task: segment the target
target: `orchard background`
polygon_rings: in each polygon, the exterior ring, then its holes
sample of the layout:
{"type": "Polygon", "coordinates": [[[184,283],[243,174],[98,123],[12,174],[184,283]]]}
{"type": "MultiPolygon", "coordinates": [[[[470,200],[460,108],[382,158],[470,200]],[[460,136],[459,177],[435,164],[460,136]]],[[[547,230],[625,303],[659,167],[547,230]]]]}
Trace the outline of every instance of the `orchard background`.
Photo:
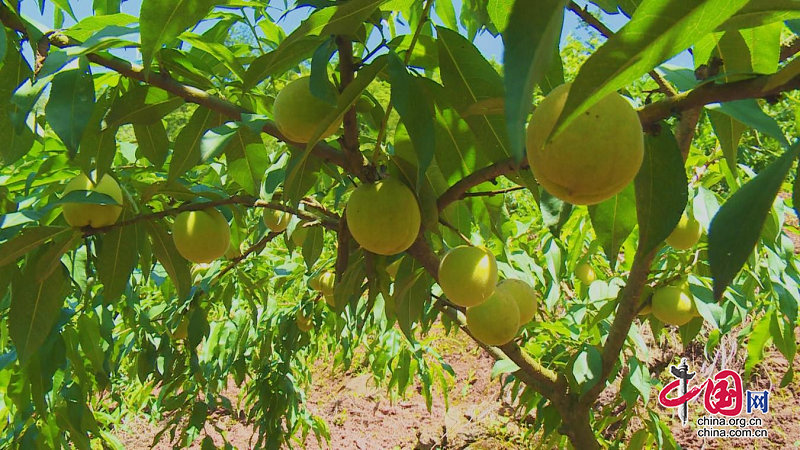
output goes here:
{"type": "MultiPolygon", "coordinates": [[[[748,382],[771,387],[775,401],[794,397],[799,276],[792,236],[798,232],[792,195],[798,149],[800,68],[800,5],[794,0],[447,1],[437,0],[258,1],[250,0],[25,0],[0,0],[0,213],[0,413],[0,446],[14,448],[121,448],[127,419],[144,416],[159,426],[153,441],[179,446],[231,447],[219,423],[220,412],[232,411],[255,432],[249,448],[296,447],[329,440],[334,426],[306,407],[320,373],[361,372],[392,401],[420,394],[428,408],[451,402],[454,387],[465,386],[449,361],[448,341],[481,347],[479,376],[494,378],[522,431],[515,446],[676,448],[674,418],[657,404],[655,393],[671,378],[667,367],[687,355],[704,372],[734,366],[748,382]],[[564,82],[573,83],[554,136],[609,93],[620,92],[636,108],[644,134],[644,161],[634,181],[609,199],[589,207],[565,203],[539,187],[526,158],[525,125],[542,98],[564,82]],[[538,313],[511,341],[495,347],[473,340],[462,308],[449,301],[437,283],[440,258],[465,242],[490,249],[502,278],[526,280],[538,293],[538,313]],[[344,211],[353,190],[382,179],[401,180],[419,204],[422,224],[417,239],[402,253],[385,256],[366,251],[351,237],[344,211]],[[209,264],[190,264],[176,246],[172,225],[182,212],[217,210],[230,226],[230,250],[209,264]],[[275,97],[293,80],[308,75],[311,95],[324,107],[298,110],[318,122],[307,143],[291,142],[273,121],[275,97]],[[678,328],[646,314],[652,292],[683,281],[698,315],[678,328]],[[687,251],[663,244],[684,213],[699,223],[704,237],[687,251]],[[98,209],[122,212],[104,227],[71,227],[64,214],[70,208],[85,216],[98,209]],[[96,181],[110,175],[120,187],[119,195],[64,187],[81,173],[96,181]],[[284,211],[293,217],[283,231],[267,229],[264,211],[284,211]],[[784,359],[778,370],[762,363],[771,353],[784,359]],[[320,286],[320,275],[329,270],[332,283],[320,286]]],[[[586,158],[599,143],[585,133],[586,158]]]]}

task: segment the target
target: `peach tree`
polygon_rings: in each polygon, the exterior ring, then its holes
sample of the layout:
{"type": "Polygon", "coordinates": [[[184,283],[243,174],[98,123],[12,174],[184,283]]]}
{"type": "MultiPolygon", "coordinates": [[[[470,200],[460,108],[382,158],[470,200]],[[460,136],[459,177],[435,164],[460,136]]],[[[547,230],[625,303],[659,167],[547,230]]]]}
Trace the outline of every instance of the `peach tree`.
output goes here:
{"type": "MultiPolygon", "coordinates": [[[[93,1],[93,14],[77,17],[69,0],[38,0],[38,7],[54,9],[54,30],[25,15],[17,1],[0,0],[0,347],[0,445],[23,448],[122,447],[114,432],[127,414],[145,412],[165,425],[157,437],[184,447],[200,439],[204,448],[212,448],[213,411],[234,408],[224,393],[230,379],[241,387],[243,412],[258,431],[256,447],[274,448],[329,436],[328,425],[304,408],[313,362],[326,358],[342,369],[360,363],[395,397],[417,383],[430,408],[434,395],[447,396],[455,373],[432,344],[442,332],[477,343],[496,360],[491,375],[500,377],[521,414],[532,414],[534,435],[545,446],[590,449],[622,442],[667,448],[677,446],[651,394],[672,358],[695,340],[710,358],[724,338],[746,347],[745,377],[757,369],[770,342],[790,361],[794,360],[799,276],[789,221],[797,155],[800,10],[794,0],[606,0],[578,1],[312,0],[293,2],[242,0],[142,0],[134,16],[120,0],[93,1]],[[486,32],[503,39],[503,65],[488,61],[472,42],[486,32]],[[567,18],[577,18],[599,38],[588,43],[562,38],[567,18]],[[667,61],[688,51],[695,67],[677,67],[667,61]],[[613,33],[600,18],[623,16],[625,25],[613,33]],[[661,362],[650,356],[654,347],[672,348],[661,362]],[[304,17],[292,30],[283,27],[289,15],[304,17]]],[[[791,363],[779,385],[793,383],[791,363]]]]}

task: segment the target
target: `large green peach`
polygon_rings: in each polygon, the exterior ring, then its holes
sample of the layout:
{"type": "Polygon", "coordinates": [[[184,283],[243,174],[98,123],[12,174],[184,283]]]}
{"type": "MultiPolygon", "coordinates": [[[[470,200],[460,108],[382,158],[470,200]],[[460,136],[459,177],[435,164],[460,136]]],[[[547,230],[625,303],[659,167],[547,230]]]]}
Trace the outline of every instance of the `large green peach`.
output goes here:
{"type": "Polygon", "coordinates": [[[596,274],[594,270],[590,264],[584,262],[580,264],[576,267],[575,272],[576,277],[580,280],[583,285],[587,286],[596,280],[596,274]]]}
{"type": "Polygon", "coordinates": [[[520,313],[516,302],[507,292],[497,290],[479,305],[467,308],[466,315],[468,328],[475,338],[486,344],[496,346],[505,344],[511,341],[518,332],[520,325],[520,313]]]}
{"type": "Polygon", "coordinates": [[[319,275],[317,283],[319,287],[318,289],[324,296],[329,297],[327,296],[333,297],[335,285],[335,273],[328,271],[319,275]]]}
{"type": "Polygon", "coordinates": [[[208,263],[224,255],[230,247],[230,229],[227,221],[219,211],[213,208],[203,210],[182,212],[176,217],[173,227],[173,240],[178,251],[187,260],[197,263],[208,263]]]}
{"type": "Polygon", "coordinates": [[[636,111],[625,98],[616,93],[609,94],[579,116],[562,132],[548,140],[551,133],[565,105],[571,85],[565,84],[558,87],[546,96],[533,113],[527,131],[527,155],[534,176],[544,189],[554,196],[572,204],[585,205],[597,204],[622,191],[635,177],[643,161],[644,151],[643,130],[636,111]]]}
{"type": "MultiPolygon", "coordinates": [[[[308,143],[319,125],[335,110],[335,106],[328,103],[312,95],[310,87],[310,77],[301,77],[287,84],[279,93],[274,101],[273,110],[274,119],[279,131],[291,141],[299,143],[308,143]]],[[[320,139],[324,139],[335,133],[339,128],[342,122],[341,118],[324,131],[320,139]]]]}
{"type": "Polygon", "coordinates": [[[308,227],[302,227],[303,223],[299,223],[294,230],[291,236],[291,239],[295,246],[301,247],[305,240],[308,233],[308,227]]]}
{"type": "Polygon", "coordinates": [[[676,227],[666,239],[667,244],[676,249],[681,250],[687,250],[695,246],[701,237],[702,231],[699,223],[692,215],[691,217],[684,213],[676,227]]]}
{"type": "Polygon", "coordinates": [[[395,255],[408,249],[416,239],[420,231],[421,219],[419,205],[412,191],[403,183],[393,178],[389,178],[373,183],[364,183],[352,193],[346,207],[346,217],[348,228],[354,240],[366,250],[381,255],[395,255]]]}
{"type": "MultiPolygon", "coordinates": [[[[99,228],[112,225],[116,222],[122,211],[122,206],[79,203],[64,203],[62,207],[64,218],[71,227],[82,227],[89,226],[95,228],[99,228]]],[[[108,195],[121,205],[123,201],[123,194],[117,182],[110,175],[105,174],[98,184],[94,184],[85,174],[81,173],[67,184],[64,191],[65,195],[73,191],[92,191],[108,195]]]]}
{"type": "Polygon", "coordinates": [[[684,287],[680,285],[670,285],[657,290],[652,297],[652,314],[661,321],[668,324],[679,326],[686,324],[695,317],[696,311],[694,300],[684,287]]]}
{"type": "Polygon", "coordinates": [[[493,254],[487,249],[482,247],[458,246],[449,251],[441,261],[438,274],[439,284],[447,299],[460,306],[467,307],[477,306],[486,300],[495,290],[498,279],[498,274],[496,260],[493,254]]]}
{"type": "Polygon", "coordinates": [[[504,292],[514,299],[518,307],[520,315],[520,326],[524,325],[532,320],[537,309],[537,304],[538,300],[536,291],[527,283],[521,280],[515,279],[504,279],[496,286],[496,291],[500,291],[504,292]]]}
{"type": "Polygon", "coordinates": [[[273,232],[282,232],[287,228],[291,220],[291,215],[283,211],[265,208],[264,210],[263,219],[266,226],[273,232]]]}
{"type": "Polygon", "coordinates": [[[310,331],[313,327],[313,315],[306,316],[300,308],[296,313],[296,323],[298,327],[301,331],[306,332],[310,331]]]}

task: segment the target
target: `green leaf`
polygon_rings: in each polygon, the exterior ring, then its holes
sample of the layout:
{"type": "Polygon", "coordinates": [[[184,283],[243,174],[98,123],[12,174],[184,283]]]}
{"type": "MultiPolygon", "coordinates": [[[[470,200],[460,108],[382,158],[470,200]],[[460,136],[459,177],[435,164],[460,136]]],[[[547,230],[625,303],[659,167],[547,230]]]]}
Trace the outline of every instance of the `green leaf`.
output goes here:
{"type": "Polygon", "coordinates": [[[303,243],[302,254],[307,267],[310,270],[319,258],[321,256],[324,245],[324,232],[322,226],[315,226],[309,228],[305,239],[303,243]]]}
{"type": "Polygon", "coordinates": [[[182,299],[188,296],[191,285],[191,277],[188,263],[178,252],[171,237],[167,232],[162,221],[146,221],[145,226],[152,242],[152,251],[156,258],[164,268],[172,280],[180,298],[182,299]]]}
{"type": "Polygon", "coordinates": [[[337,48],[334,38],[329,38],[314,52],[311,63],[310,84],[310,90],[313,96],[317,97],[334,106],[337,104],[337,93],[330,81],[328,70],[329,62],[337,48]]]}
{"type": "MultiPolygon", "coordinates": [[[[97,268],[98,278],[104,284],[103,296],[105,304],[115,301],[121,296],[138,261],[137,229],[138,225],[118,227],[103,235],[102,244],[97,256],[97,268]]],[[[133,218],[126,210],[122,220],[133,218]]]]}
{"type": "Polygon", "coordinates": [[[585,345],[574,361],[572,367],[572,375],[577,383],[581,388],[581,393],[585,393],[594,385],[600,381],[602,368],[602,364],[600,352],[593,346],[585,345]]]}
{"type": "Polygon", "coordinates": [[[53,271],[62,266],[61,262],[62,256],[72,249],[83,237],[83,233],[78,229],[73,229],[72,234],[64,236],[60,236],[49,245],[47,250],[39,258],[37,264],[37,281],[42,281],[46,279],[51,275],[53,271]]]}
{"type": "Polygon", "coordinates": [[[76,156],[83,133],[87,126],[95,104],[95,92],[93,79],[91,74],[85,67],[61,72],[53,78],[50,96],[45,111],[48,124],[64,143],[71,157],[76,156]]]}
{"type": "Polygon", "coordinates": [[[63,32],[66,35],[78,41],[86,41],[93,35],[99,31],[109,26],[115,26],[122,27],[138,22],[137,18],[128,14],[116,13],[116,14],[88,16],[63,32]]]}
{"type": "Polygon", "coordinates": [[[133,124],[134,133],[142,156],[146,158],[157,168],[163,167],[169,151],[169,142],[165,127],[161,120],[158,120],[149,125],[137,124],[133,124]]]}
{"type": "Polygon", "coordinates": [[[410,341],[414,342],[413,325],[421,319],[424,306],[430,298],[430,289],[432,282],[419,262],[411,258],[404,258],[398,270],[393,294],[398,324],[403,332],[410,341]]]}
{"type": "Polygon", "coordinates": [[[728,102],[706,106],[707,110],[721,112],[775,139],[783,146],[788,148],[790,145],[777,122],[771,117],[763,112],[761,108],[755,100],[749,99],[728,102]]]}
{"type": "Polygon", "coordinates": [[[91,363],[93,369],[97,372],[103,371],[103,365],[105,358],[101,345],[102,340],[100,332],[100,325],[96,316],[91,317],[86,314],[82,314],[78,319],[77,328],[80,345],[84,353],[91,363]]]}
{"type": "Polygon", "coordinates": [[[69,2],[69,0],[52,0],[52,3],[56,5],[59,8],[68,14],[76,21],[77,21],[77,19],[69,2]]]}
{"type": "Polygon", "coordinates": [[[495,379],[500,375],[507,373],[513,373],[520,370],[519,366],[511,360],[507,359],[501,359],[497,360],[493,366],[490,376],[491,379],[495,379]]]}
{"type": "Polygon", "coordinates": [[[503,81],[492,66],[472,43],[454,31],[439,27],[438,31],[439,57],[442,79],[448,99],[468,124],[476,139],[482,157],[494,162],[512,157],[512,150],[509,143],[506,124],[503,116],[499,114],[486,114],[486,105],[501,105],[505,96],[503,81]]]}
{"type": "Polygon", "coordinates": [[[708,116],[718,140],[729,169],[734,176],[738,177],[738,167],[737,163],[738,157],[738,147],[742,136],[746,128],[741,122],[729,116],[718,111],[708,110],[708,116]]]}
{"type": "Polygon", "coordinates": [[[254,133],[246,126],[240,126],[235,136],[226,149],[226,153],[228,164],[228,171],[233,180],[243,188],[249,195],[258,196],[264,175],[270,164],[268,156],[264,149],[263,143],[258,135],[254,133]]]}
{"type": "Polygon", "coordinates": [[[11,239],[0,245],[0,267],[14,262],[21,257],[30,252],[40,247],[50,240],[62,238],[72,232],[72,228],[54,227],[47,226],[43,227],[32,227],[24,228],[18,235],[11,239]]]}
{"type": "Polygon", "coordinates": [[[414,189],[418,192],[425,174],[434,157],[436,146],[436,139],[432,106],[424,100],[425,96],[415,77],[408,72],[404,64],[395,53],[391,52],[388,55],[388,70],[391,83],[391,101],[401,118],[411,140],[416,154],[417,170],[417,185],[414,189]]]}
{"type": "Polygon", "coordinates": [[[12,282],[12,295],[9,316],[9,332],[17,351],[17,358],[24,364],[39,348],[44,342],[59,316],[64,301],[69,291],[69,282],[63,265],[55,270],[45,279],[41,281],[37,280],[37,266],[38,258],[33,258],[28,261],[23,271],[22,276],[12,282]]]}
{"type": "Polygon", "coordinates": [[[752,371],[764,358],[764,350],[772,339],[770,332],[770,323],[775,312],[773,311],[764,316],[753,326],[748,338],[747,349],[747,357],[745,363],[745,371],[744,378],[748,379],[752,371]]]}
{"type": "Polygon", "coordinates": [[[636,204],[639,228],[639,253],[646,254],[655,248],[669,236],[680,220],[688,201],[688,182],[681,153],[674,136],[666,124],[662,124],[660,136],[645,135],[645,153],[643,163],[635,179],[636,204]]]}
{"type": "Polygon", "coordinates": [[[203,51],[217,60],[230,70],[235,76],[241,80],[245,79],[246,73],[244,68],[230,49],[221,43],[211,42],[205,41],[202,36],[197,35],[193,33],[183,33],[180,37],[183,41],[189,43],[194,48],[203,51]]]}
{"type": "Polygon", "coordinates": [[[341,5],[333,6],[319,10],[312,14],[305,20],[290,35],[285,38],[275,50],[256,59],[248,69],[244,81],[243,89],[247,91],[268,77],[277,76],[311,56],[328,35],[350,35],[354,33],[358,26],[368,18],[385,0],[351,0],[341,5]]]}
{"type": "Polygon", "coordinates": [[[208,130],[220,125],[224,120],[220,114],[207,108],[198,108],[181,131],[180,131],[175,140],[172,158],[169,165],[168,176],[169,181],[175,180],[199,163],[201,159],[201,143],[203,137],[208,130]]]}
{"type": "Polygon", "coordinates": [[[443,22],[446,27],[454,30],[458,30],[458,23],[456,19],[456,15],[454,6],[452,1],[446,0],[437,0],[434,5],[435,11],[437,15],[443,22]]]}
{"type": "Polygon", "coordinates": [[[107,126],[111,128],[130,123],[137,124],[151,124],[162,119],[167,114],[184,104],[184,99],[171,95],[165,91],[154,88],[149,88],[143,85],[134,84],[121,98],[113,103],[106,119],[107,126]]]}
{"type": "Polygon", "coordinates": [[[618,194],[598,204],[589,207],[589,214],[597,237],[606,255],[612,270],[615,266],[620,248],[625,240],[635,228],[637,221],[635,192],[632,183],[618,194]]]}
{"type": "Polygon", "coordinates": [[[542,215],[544,226],[550,228],[553,236],[559,236],[561,229],[564,225],[569,217],[573,209],[573,205],[562,200],[550,194],[545,190],[541,188],[540,195],[540,200],[539,204],[542,215]]]}
{"type": "Polygon", "coordinates": [[[545,79],[554,55],[560,58],[557,53],[564,15],[564,9],[569,0],[547,0],[536,2],[518,0],[514,4],[507,26],[502,36],[505,46],[504,54],[505,88],[505,114],[510,144],[517,162],[521,161],[525,151],[525,127],[527,118],[531,108],[534,87],[545,79]]]}
{"type": "Polygon", "coordinates": [[[0,157],[4,165],[10,165],[18,160],[29,151],[34,142],[33,132],[26,126],[16,128],[11,118],[21,114],[17,106],[11,101],[16,89],[30,77],[31,70],[12,39],[8,39],[6,44],[1,48],[8,53],[0,70],[0,136],[4,137],[3,145],[0,145],[0,157]]]}
{"type": "Polygon", "coordinates": [[[795,145],[755,177],[743,186],[725,202],[714,217],[711,223],[708,239],[709,244],[708,257],[714,282],[714,297],[719,300],[727,287],[734,279],[757,244],[764,224],[779,190],[794,162],[800,148],[800,142],[795,145]]]}
{"type": "Polygon", "coordinates": [[[688,48],[705,35],[712,31],[746,4],[748,0],[645,0],[639,6],[629,22],[594,53],[589,58],[582,66],[572,86],[564,108],[552,134],[556,135],[565,129],[573,119],[584,112],[607,95],[631,83],[650,70],[688,48]]]}
{"type": "Polygon", "coordinates": [[[120,206],[121,204],[117,202],[114,198],[107,194],[104,194],[96,191],[76,190],[77,191],[72,191],[66,194],[56,201],[51,203],[52,206],[68,203],[76,203],[102,205],[113,205],[120,206]]]}
{"type": "Polygon", "coordinates": [[[205,163],[213,159],[223,151],[232,140],[240,128],[240,124],[233,122],[229,122],[206,131],[201,140],[200,145],[200,163],[205,163]]]}
{"type": "MultiPolygon", "coordinates": [[[[486,7],[486,11],[494,24],[497,30],[502,32],[512,25],[509,25],[513,20],[514,13],[512,9],[512,4],[513,0],[488,0],[486,7]]],[[[521,1],[517,1],[513,4],[516,6],[521,3],[531,4],[532,2],[523,0],[521,1]]],[[[540,10],[549,7],[546,5],[539,5],[540,10]]],[[[536,26],[531,23],[530,28],[537,31],[536,26]]],[[[456,27],[452,27],[452,29],[457,29],[456,27]]]]}
{"type": "Polygon", "coordinates": [[[749,0],[745,6],[729,19],[719,26],[718,30],[742,29],[755,27],[766,24],[777,22],[782,22],[800,18],[800,9],[798,8],[796,0],[749,0]]]}
{"type": "Polygon", "coordinates": [[[317,36],[310,36],[294,37],[295,33],[299,33],[303,25],[284,40],[274,51],[267,53],[256,58],[248,68],[244,80],[244,85],[243,89],[247,91],[269,77],[278,77],[293,67],[297,66],[301,62],[311,57],[314,52],[324,39],[317,36]]]}
{"type": "Polygon", "coordinates": [[[145,69],[149,71],[155,52],[165,44],[170,42],[191,26],[196,25],[199,21],[207,16],[214,6],[227,2],[223,0],[143,0],[141,4],[139,22],[140,20],[141,48],[142,58],[145,69]]]}

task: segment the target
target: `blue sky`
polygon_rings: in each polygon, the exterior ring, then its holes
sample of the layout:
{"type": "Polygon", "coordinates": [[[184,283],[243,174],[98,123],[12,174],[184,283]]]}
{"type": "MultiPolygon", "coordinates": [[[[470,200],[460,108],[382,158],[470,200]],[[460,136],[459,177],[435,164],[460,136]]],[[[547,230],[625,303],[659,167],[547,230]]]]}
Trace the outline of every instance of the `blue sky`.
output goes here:
{"type": "MultiPolygon", "coordinates": [[[[500,37],[494,37],[488,33],[483,33],[476,38],[475,44],[486,58],[502,61],[503,45],[500,37]]],[[[27,0],[22,3],[22,11],[27,17],[44,25],[48,28],[52,28],[53,22],[53,4],[48,0],[43,14],[40,13],[37,3],[31,0],[27,0]]],[[[577,17],[570,12],[566,12],[562,39],[571,34],[579,39],[585,39],[589,36],[577,17]]],[[[310,8],[303,8],[285,16],[279,24],[288,32],[296,28],[299,24],[310,13],[310,8]]],[[[73,10],[79,20],[92,14],[92,0],[70,0],[73,10]]],[[[601,18],[605,24],[615,31],[622,27],[628,19],[623,14],[609,15],[601,12],[601,18]]],[[[122,2],[122,12],[138,17],[142,0],[128,0],[122,2]]],[[[670,63],[681,66],[692,66],[691,57],[685,52],[674,59],[670,63]]],[[[284,0],[270,0],[274,12],[273,17],[279,17],[283,10],[284,0]]],[[[132,51],[125,52],[114,52],[119,56],[131,59],[136,57],[136,53],[132,51]]],[[[67,16],[63,27],[68,27],[76,22],[67,16]]],[[[460,10],[462,0],[453,0],[456,12],[460,10]]],[[[407,28],[399,27],[398,32],[408,32],[407,28]]],[[[578,0],[577,3],[583,5],[586,1],[578,0]]],[[[200,26],[200,30],[209,26],[200,26]]]]}

